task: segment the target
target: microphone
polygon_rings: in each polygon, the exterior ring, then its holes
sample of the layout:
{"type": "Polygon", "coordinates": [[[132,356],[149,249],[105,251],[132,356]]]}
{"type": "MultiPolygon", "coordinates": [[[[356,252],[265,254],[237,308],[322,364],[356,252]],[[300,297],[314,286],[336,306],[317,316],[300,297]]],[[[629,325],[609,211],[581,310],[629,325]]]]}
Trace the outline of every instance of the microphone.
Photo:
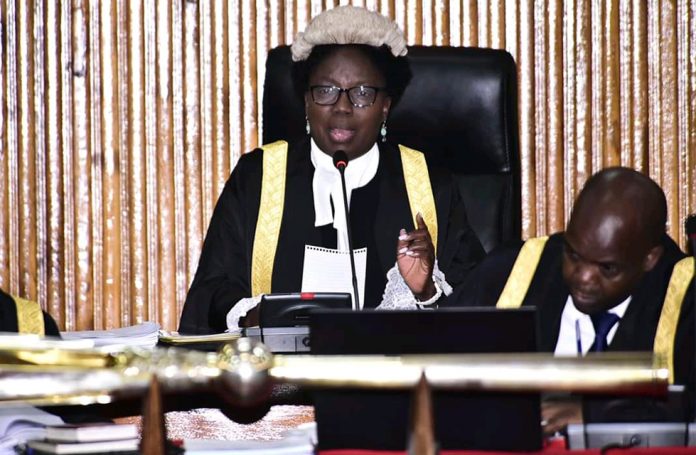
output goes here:
{"type": "Polygon", "coordinates": [[[355,267],[354,251],[353,251],[351,227],[347,197],[347,191],[345,177],[345,170],[349,161],[347,154],[342,150],[337,150],[333,155],[333,164],[338,169],[341,176],[342,189],[347,232],[349,254],[351,269],[353,291],[355,300],[354,305],[354,310],[360,310],[359,297],[356,272],[355,267]]]}
{"type": "Polygon", "coordinates": [[[339,150],[334,153],[333,158],[333,163],[336,168],[343,174],[348,164],[349,159],[344,151],[339,150]]]}

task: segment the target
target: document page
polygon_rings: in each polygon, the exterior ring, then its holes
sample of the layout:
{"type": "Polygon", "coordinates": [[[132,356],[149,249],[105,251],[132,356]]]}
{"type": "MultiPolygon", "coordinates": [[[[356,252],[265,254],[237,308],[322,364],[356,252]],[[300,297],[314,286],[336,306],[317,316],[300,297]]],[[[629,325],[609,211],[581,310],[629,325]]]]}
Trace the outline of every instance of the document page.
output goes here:
{"type": "Polygon", "coordinates": [[[13,405],[0,407],[0,454],[16,454],[15,446],[32,439],[42,439],[45,435],[47,425],[58,425],[64,423],[61,418],[35,407],[26,405],[13,405]]]}
{"type": "MultiPolygon", "coordinates": [[[[301,292],[346,292],[351,294],[353,303],[355,306],[355,299],[353,291],[349,251],[342,251],[307,245],[305,249],[302,287],[301,292]]],[[[364,304],[364,295],[367,248],[362,248],[354,251],[360,310],[364,304]]]]}
{"type": "Polygon", "coordinates": [[[66,340],[93,340],[95,347],[108,346],[135,346],[150,349],[155,347],[158,341],[160,325],[150,321],[139,324],[125,327],[106,330],[94,330],[67,332],[61,332],[61,336],[66,340]]]}

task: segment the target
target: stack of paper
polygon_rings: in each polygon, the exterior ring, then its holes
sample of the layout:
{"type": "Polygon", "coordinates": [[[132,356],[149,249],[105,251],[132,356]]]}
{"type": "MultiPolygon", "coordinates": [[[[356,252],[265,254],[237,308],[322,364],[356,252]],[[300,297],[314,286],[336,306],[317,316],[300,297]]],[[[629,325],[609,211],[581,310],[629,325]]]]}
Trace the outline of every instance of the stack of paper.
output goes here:
{"type": "Polygon", "coordinates": [[[63,423],[62,419],[59,417],[34,407],[17,405],[16,407],[0,407],[0,455],[16,455],[15,446],[22,444],[31,439],[43,438],[45,434],[47,425],[58,425],[63,423]]]}
{"type": "Polygon", "coordinates": [[[0,334],[0,346],[5,349],[22,349],[26,348],[45,349],[50,349],[54,348],[63,349],[89,349],[94,347],[94,342],[87,339],[81,339],[67,340],[49,337],[44,337],[34,334],[0,334]]]}
{"type": "Polygon", "coordinates": [[[84,424],[69,424],[50,426],[46,428],[46,439],[61,442],[87,442],[119,440],[139,438],[139,432],[135,424],[90,423],[84,424]]]}
{"type": "Polygon", "coordinates": [[[86,339],[94,341],[94,347],[112,346],[116,347],[119,346],[138,347],[150,349],[154,348],[158,341],[158,335],[160,327],[157,323],[151,322],[145,322],[137,325],[108,330],[61,332],[62,338],[66,340],[86,339]]]}
{"type": "Polygon", "coordinates": [[[103,441],[80,443],[69,443],[46,441],[29,441],[27,445],[32,455],[56,454],[63,454],[67,455],[82,454],[101,455],[109,453],[117,453],[120,455],[139,455],[139,439],[131,439],[127,440],[103,441]]]}
{"type": "Polygon", "coordinates": [[[167,344],[176,345],[191,345],[207,343],[223,343],[233,341],[237,339],[241,336],[241,330],[207,335],[182,335],[177,332],[173,332],[160,330],[159,335],[159,339],[167,344]]]}
{"type": "Polygon", "coordinates": [[[47,427],[45,433],[45,439],[28,441],[26,447],[32,451],[29,453],[44,454],[72,454],[139,453],[139,446],[140,442],[138,428],[133,424],[93,423],[92,424],[70,425],[63,425],[47,427]]]}

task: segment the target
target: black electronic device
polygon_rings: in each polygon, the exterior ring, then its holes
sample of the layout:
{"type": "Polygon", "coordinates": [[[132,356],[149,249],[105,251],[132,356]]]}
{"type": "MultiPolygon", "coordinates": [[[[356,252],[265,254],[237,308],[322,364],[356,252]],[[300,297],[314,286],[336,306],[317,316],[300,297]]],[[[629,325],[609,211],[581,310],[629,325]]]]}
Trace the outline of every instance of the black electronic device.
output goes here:
{"type": "MultiPolygon", "coordinates": [[[[310,345],[312,353],[321,355],[481,353],[510,352],[532,352],[537,348],[535,308],[510,309],[472,308],[449,308],[431,311],[318,311],[310,313],[310,345]]],[[[453,391],[436,391],[433,396],[436,439],[441,449],[506,450],[540,450],[542,441],[539,394],[453,391]],[[501,427],[506,430],[501,438],[501,427]]],[[[319,450],[350,448],[359,449],[404,450],[407,444],[410,393],[402,391],[343,389],[318,391],[313,393],[319,450]]]]}
{"type": "Polygon", "coordinates": [[[583,421],[586,424],[619,423],[688,423],[691,417],[691,406],[690,399],[685,387],[680,385],[670,385],[666,397],[637,397],[615,396],[589,396],[583,397],[582,403],[583,421]]]}
{"type": "Polygon", "coordinates": [[[286,353],[309,352],[309,313],[318,309],[351,309],[352,302],[350,293],[317,292],[317,293],[304,292],[302,293],[280,293],[263,295],[259,304],[259,326],[243,328],[243,335],[261,341],[274,353],[286,353]]]}
{"type": "Polygon", "coordinates": [[[583,397],[583,423],[567,425],[567,447],[572,450],[613,447],[675,447],[692,446],[696,444],[694,425],[690,425],[691,402],[685,386],[670,384],[667,396],[662,398],[648,397],[583,397]]]}
{"type": "Polygon", "coordinates": [[[682,447],[688,445],[692,432],[687,423],[683,422],[675,422],[671,423],[614,423],[572,424],[567,427],[567,445],[570,450],[581,450],[594,448],[601,449],[600,453],[606,453],[608,448],[613,448],[618,450],[636,447],[682,447]]]}
{"type": "Polygon", "coordinates": [[[346,293],[316,292],[318,293],[304,292],[301,293],[279,293],[263,295],[259,306],[259,324],[261,328],[274,327],[284,327],[307,326],[309,322],[309,311],[320,309],[351,309],[351,294],[346,293]]]}

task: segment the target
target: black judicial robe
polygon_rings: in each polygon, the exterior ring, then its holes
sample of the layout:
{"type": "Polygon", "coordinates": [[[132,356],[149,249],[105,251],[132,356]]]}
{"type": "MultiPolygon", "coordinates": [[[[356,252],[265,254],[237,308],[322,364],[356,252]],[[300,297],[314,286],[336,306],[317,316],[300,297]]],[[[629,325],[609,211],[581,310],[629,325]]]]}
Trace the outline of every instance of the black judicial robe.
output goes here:
{"type": "MultiPolygon", "coordinates": [[[[180,333],[214,333],[226,330],[226,314],[240,298],[251,297],[251,266],[253,242],[260,201],[263,150],[257,149],[241,157],[225,186],[215,208],[204,243],[197,271],[187,296],[179,327],[180,333]]],[[[354,249],[368,247],[364,307],[375,307],[380,304],[386,281],[386,272],[395,265],[397,236],[401,227],[411,231],[414,227],[407,196],[398,146],[380,143],[380,160],[376,175],[366,186],[353,190],[350,209],[354,249]]],[[[311,162],[309,137],[305,137],[301,142],[289,145],[287,158],[285,202],[272,278],[272,292],[299,292],[301,285],[305,244],[336,249],[336,231],[330,226],[315,227],[312,183],[314,168],[311,162]]],[[[449,283],[455,285],[463,281],[466,274],[485,255],[481,244],[468,223],[464,207],[452,178],[448,173],[430,168],[430,173],[438,219],[438,262],[449,283]]]]}
{"type": "MultiPolygon", "coordinates": [[[[15,301],[10,295],[0,290],[0,332],[10,332],[14,333],[18,332],[17,309],[15,301]]],[[[43,312],[44,330],[46,336],[54,336],[59,337],[60,335],[59,331],[55,322],[51,316],[45,312],[43,312]]]]}
{"type": "MultiPolygon", "coordinates": [[[[669,236],[664,235],[662,241],[664,252],[656,266],[644,276],[632,295],[632,299],[608,349],[612,351],[652,351],[654,339],[672,269],[685,255],[669,236]]],[[[553,352],[557,343],[560,327],[561,317],[569,292],[562,275],[563,243],[563,233],[556,233],[548,239],[523,304],[537,306],[539,322],[539,349],[545,352],[553,352]]],[[[496,249],[470,273],[465,282],[450,295],[444,305],[489,306],[495,305],[506,283],[523,242],[496,249]]],[[[675,341],[675,383],[691,384],[694,362],[694,340],[693,285],[685,297],[680,314],[675,341]]]]}

